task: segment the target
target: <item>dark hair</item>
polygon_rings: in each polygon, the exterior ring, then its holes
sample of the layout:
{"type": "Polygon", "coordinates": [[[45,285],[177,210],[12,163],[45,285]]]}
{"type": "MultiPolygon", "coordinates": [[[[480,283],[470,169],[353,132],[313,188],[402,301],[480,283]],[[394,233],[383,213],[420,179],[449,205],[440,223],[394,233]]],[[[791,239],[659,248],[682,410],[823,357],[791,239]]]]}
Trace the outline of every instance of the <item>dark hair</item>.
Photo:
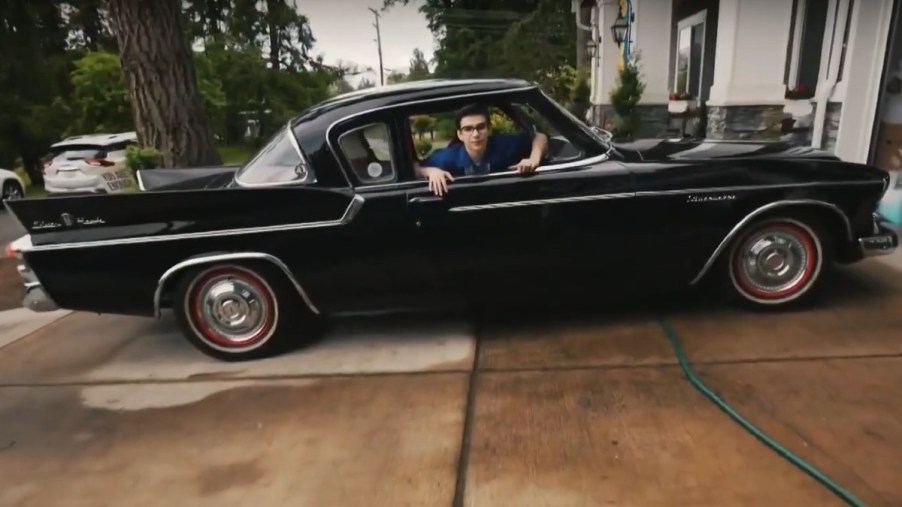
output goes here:
{"type": "Polygon", "coordinates": [[[488,123],[490,120],[489,108],[482,104],[472,104],[465,106],[458,110],[455,117],[455,129],[459,131],[462,118],[468,116],[480,115],[485,117],[488,123]]]}

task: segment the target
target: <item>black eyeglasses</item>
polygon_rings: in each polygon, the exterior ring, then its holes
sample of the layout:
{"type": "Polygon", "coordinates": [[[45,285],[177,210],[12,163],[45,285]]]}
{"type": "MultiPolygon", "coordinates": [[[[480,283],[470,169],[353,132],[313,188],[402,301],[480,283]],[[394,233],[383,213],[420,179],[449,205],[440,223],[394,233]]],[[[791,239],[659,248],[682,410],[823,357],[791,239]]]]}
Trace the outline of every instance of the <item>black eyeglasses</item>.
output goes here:
{"type": "Polygon", "coordinates": [[[483,122],[475,125],[469,125],[461,127],[460,131],[467,134],[471,134],[476,131],[482,132],[486,130],[488,126],[487,122],[483,122]]]}

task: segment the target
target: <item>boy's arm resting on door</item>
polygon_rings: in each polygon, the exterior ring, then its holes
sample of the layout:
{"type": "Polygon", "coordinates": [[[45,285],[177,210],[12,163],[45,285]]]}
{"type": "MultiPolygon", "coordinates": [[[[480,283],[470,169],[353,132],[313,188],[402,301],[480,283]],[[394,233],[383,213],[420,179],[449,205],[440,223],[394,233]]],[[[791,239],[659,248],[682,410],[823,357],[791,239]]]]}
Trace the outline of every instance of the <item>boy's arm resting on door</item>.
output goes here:
{"type": "Polygon", "coordinates": [[[528,150],[530,155],[513,163],[509,168],[521,171],[531,172],[536,169],[541,163],[547,151],[548,145],[548,139],[546,135],[537,131],[533,136],[526,133],[512,134],[508,138],[512,143],[516,143],[518,153],[523,154],[528,150]]]}
{"type": "Polygon", "coordinates": [[[421,162],[415,162],[414,167],[416,175],[424,179],[428,180],[430,190],[438,196],[442,196],[448,192],[447,182],[455,180],[448,169],[450,167],[449,152],[442,150],[437,150],[421,162]]]}
{"type": "Polygon", "coordinates": [[[544,134],[540,132],[536,132],[532,139],[531,146],[530,160],[534,162],[538,166],[544,158],[547,152],[548,146],[548,137],[544,134]]]}
{"type": "Polygon", "coordinates": [[[446,151],[439,149],[430,154],[429,156],[421,161],[415,162],[414,165],[416,175],[422,178],[427,178],[440,172],[449,173],[449,155],[446,151]]]}

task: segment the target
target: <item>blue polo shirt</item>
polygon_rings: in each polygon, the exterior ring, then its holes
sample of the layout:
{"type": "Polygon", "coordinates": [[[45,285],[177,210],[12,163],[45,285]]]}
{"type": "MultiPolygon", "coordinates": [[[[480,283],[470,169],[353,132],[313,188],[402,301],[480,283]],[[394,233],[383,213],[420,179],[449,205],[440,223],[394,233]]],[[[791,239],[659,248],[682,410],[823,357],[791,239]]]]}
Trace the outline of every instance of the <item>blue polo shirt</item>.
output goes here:
{"type": "Polygon", "coordinates": [[[526,133],[492,133],[488,139],[483,157],[479,164],[475,163],[468,154],[465,147],[462,143],[456,143],[448,147],[436,150],[420,164],[430,167],[436,167],[449,172],[454,176],[459,176],[490,173],[507,171],[510,166],[529,156],[532,148],[532,137],[526,133]]]}

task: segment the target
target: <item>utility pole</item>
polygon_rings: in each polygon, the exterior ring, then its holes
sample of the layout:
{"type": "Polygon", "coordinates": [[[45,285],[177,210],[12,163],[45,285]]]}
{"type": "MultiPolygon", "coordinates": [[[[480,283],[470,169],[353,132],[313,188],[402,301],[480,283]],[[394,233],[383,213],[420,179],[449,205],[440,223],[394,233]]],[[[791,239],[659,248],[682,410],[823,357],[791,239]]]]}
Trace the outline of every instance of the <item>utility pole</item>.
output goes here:
{"type": "Polygon", "coordinates": [[[377,44],[379,60],[380,76],[380,85],[384,85],[384,75],[382,54],[381,41],[381,36],[379,22],[380,15],[379,15],[378,11],[373,8],[368,8],[375,16],[375,25],[377,36],[377,44]]]}

